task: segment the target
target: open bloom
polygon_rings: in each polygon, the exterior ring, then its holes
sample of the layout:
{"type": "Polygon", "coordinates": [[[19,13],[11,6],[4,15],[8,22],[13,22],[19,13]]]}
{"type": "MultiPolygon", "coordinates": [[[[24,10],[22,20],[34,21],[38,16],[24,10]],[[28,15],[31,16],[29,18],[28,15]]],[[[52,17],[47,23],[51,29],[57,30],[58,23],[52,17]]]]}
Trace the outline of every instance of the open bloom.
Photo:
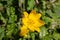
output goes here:
{"type": "Polygon", "coordinates": [[[36,11],[35,10],[32,10],[29,15],[27,12],[23,12],[24,15],[23,14],[22,23],[23,24],[20,30],[22,31],[20,32],[21,36],[24,36],[27,35],[29,31],[34,32],[34,31],[40,32],[40,28],[41,26],[44,25],[44,22],[42,20],[40,20],[41,14],[40,13],[36,13],[36,11]],[[30,30],[28,31],[28,30],[30,30]]]}

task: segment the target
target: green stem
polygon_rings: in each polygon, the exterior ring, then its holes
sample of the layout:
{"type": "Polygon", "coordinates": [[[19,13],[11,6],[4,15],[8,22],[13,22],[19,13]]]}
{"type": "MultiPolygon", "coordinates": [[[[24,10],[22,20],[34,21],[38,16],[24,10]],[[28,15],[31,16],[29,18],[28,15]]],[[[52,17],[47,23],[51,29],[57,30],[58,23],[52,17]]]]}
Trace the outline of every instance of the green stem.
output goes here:
{"type": "Polygon", "coordinates": [[[35,34],[33,33],[31,34],[32,40],[35,40],[35,34]]]}

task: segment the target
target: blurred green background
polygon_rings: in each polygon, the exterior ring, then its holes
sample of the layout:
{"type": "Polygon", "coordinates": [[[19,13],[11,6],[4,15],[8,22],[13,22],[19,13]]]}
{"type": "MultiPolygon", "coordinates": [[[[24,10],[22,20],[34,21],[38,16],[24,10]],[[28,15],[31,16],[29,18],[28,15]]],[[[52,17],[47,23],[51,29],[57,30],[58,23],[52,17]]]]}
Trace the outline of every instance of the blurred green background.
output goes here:
{"type": "Polygon", "coordinates": [[[0,40],[60,40],[60,0],[0,0],[0,40]],[[38,12],[42,13],[41,21],[42,19],[45,23],[45,25],[40,28],[41,30],[41,32],[39,33],[33,32],[35,33],[31,33],[31,37],[25,38],[26,37],[21,37],[19,36],[19,32],[20,28],[19,28],[21,25],[21,20],[23,11],[31,12],[30,11],[32,10],[36,10],[38,12]]]}

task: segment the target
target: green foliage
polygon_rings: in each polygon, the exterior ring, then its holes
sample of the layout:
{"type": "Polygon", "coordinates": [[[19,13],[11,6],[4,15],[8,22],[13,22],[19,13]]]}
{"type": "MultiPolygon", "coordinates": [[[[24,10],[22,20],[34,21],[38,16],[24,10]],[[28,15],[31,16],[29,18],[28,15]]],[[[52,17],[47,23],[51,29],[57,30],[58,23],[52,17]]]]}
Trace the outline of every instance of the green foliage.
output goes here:
{"type": "Polygon", "coordinates": [[[4,30],[6,29],[0,27],[0,40],[2,40],[3,36],[4,38],[4,32],[5,34],[4,30]]]}
{"type": "Polygon", "coordinates": [[[60,28],[60,1],[58,0],[0,0],[0,40],[28,40],[26,39],[31,40],[60,40],[60,30],[59,32],[60,28]],[[22,12],[25,11],[31,11],[32,10],[36,10],[36,11],[41,13],[42,14],[41,21],[42,19],[45,23],[45,25],[40,28],[40,30],[41,28],[40,33],[35,32],[33,33],[29,33],[30,37],[29,35],[28,38],[22,37],[19,36],[19,30],[20,32],[19,28],[20,29],[21,20],[20,20],[22,16],[22,12]]]}
{"type": "Polygon", "coordinates": [[[32,10],[34,6],[34,0],[29,0],[28,3],[27,11],[28,10],[32,10]]]}

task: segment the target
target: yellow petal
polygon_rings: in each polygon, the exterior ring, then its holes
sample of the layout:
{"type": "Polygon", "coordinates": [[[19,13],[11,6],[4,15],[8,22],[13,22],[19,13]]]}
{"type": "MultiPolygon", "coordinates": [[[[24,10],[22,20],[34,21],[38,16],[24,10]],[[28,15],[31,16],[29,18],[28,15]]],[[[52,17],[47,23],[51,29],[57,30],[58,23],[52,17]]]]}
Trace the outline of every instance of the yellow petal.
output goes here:
{"type": "Polygon", "coordinates": [[[20,36],[26,36],[27,35],[29,31],[26,26],[22,26],[24,27],[21,27],[20,31],[21,29],[20,33],[20,36]]]}
{"type": "Polygon", "coordinates": [[[24,16],[24,17],[28,17],[28,13],[27,12],[23,12],[24,16]]]}
{"type": "Polygon", "coordinates": [[[37,16],[38,19],[41,18],[41,13],[38,13],[37,16]]]}
{"type": "Polygon", "coordinates": [[[36,10],[33,10],[29,13],[36,14],[36,10]]]}
{"type": "Polygon", "coordinates": [[[36,16],[36,11],[34,10],[32,10],[29,15],[29,19],[36,19],[35,14],[36,16]]]}
{"type": "Polygon", "coordinates": [[[28,29],[33,32],[35,31],[33,26],[28,26],[28,29]]]}
{"type": "Polygon", "coordinates": [[[29,24],[27,22],[29,21],[28,18],[22,18],[22,24],[27,25],[29,24]]]}
{"type": "Polygon", "coordinates": [[[36,28],[34,29],[38,32],[40,32],[40,28],[36,28]]]}
{"type": "Polygon", "coordinates": [[[40,24],[40,26],[44,25],[45,23],[41,20],[39,20],[40,24]]]}
{"type": "Polygon", "coordinates": [[[37,11],[34,10],[33,9],[29,15],[29,19],[35,20],[39,20],[39,19],[41,16],[40,12],[39,14],[35,12],[37,11]]]}

